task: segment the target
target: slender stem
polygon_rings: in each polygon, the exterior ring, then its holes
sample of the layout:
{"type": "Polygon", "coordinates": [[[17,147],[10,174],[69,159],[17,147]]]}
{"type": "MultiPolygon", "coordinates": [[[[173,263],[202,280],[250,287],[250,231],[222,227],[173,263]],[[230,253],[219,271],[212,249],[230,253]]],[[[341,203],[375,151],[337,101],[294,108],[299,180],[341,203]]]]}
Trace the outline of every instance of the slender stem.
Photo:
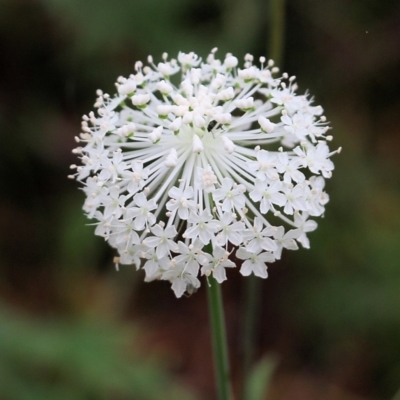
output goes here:
{"type": "MultiPolygon", "coordinates": [[[[248,376],[254,359],[256,335],[255,334],[257,326],[257,316],[259,313],[259,305],[260,295],[262,291],[262,280],[254,275],[252,275],[246,280],[245,295],[244,320],[243,333],[243,374],[245,380],[248,376]]],[[[244,399],[245,384],[243,385],[242,399],[244,399]]]]}
{"type": "Polygon", "coordinates": [[[213,349],[215,370],[218,390],[218,400],[231,400],[231,388],[227,344],[225,323],[221,292],[220,286],[211,275],[208,279],[207,287],[209,310],[211,325],[213,349]]]}
{"type": "Polygon", "coordinates": [[[277,66],[281,66],[284,47],[285,16],[285,0],[270,0],[270,17],[271,15],[270,23],[269,42],[269,46],[270,58],[274,60],[277,66]]]}

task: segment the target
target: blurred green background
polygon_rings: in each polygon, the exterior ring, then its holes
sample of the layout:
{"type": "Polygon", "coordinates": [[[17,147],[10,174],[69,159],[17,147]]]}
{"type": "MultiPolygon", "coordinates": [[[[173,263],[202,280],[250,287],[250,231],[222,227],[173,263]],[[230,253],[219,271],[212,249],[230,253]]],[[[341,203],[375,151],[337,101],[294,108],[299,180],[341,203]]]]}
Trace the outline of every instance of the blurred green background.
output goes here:
{"type": "MultiPolygon", "coordinates": [[[[157,61],[165,50],[172,58],[180,51],[194,51],[204,57],[217,45],[221,58],[228,51],[241,58],[248,52],[257,56],[269,54],[270,4],[268,0],[97,0],[0,0],[0,314],[0,400],[98,400],[215,399],[205,288],[191,297],[176,300],[167,283],[143,283],[143,274],[127,266],[117,273],[112,262],[113,252],[94,232],[80,209],[84,198],[76,183],[67,179],[70,164],[77,162],[70,150],[75,146],[73,137],[79,133],[81,115],[92,110],[97,87],[112,93],[116,76],[132,73],[134,63],[152,54],[157,61]]],[[[276,366],[266,400],[364,400],[393,399],[400,386],[400,207],[400,0],[287,0],[283,70],[297,77],[301,92],[308,90],[324,108],[333,128],[333,148],[343,146],[343,152],[333,158],[337,169],[327,186],[331,200],[317,230],[310,235],[312,249],[284,253],[283,260],[270,266],[270,277],[263,284],[257,328],[257,360],[266,354],[275,356],[276,366]]],[[[235,389],[239,392],[242,356],[240,349],[243,315],[244,279],[234,270],[223,287],[235,389]]]]}

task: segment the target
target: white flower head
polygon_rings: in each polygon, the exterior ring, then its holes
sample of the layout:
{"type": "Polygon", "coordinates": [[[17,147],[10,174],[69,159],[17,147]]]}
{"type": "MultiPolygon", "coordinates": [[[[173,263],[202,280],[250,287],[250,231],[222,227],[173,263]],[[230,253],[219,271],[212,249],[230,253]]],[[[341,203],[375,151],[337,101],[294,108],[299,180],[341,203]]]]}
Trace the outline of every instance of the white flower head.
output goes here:
{"type": "Polygon", "coordinates": [[[147,281],[158,279],[169,281],[177,298],[200,287],[199,274],[212,275],[220,283],[227,279],[226,269],[234,266],[231,253],[241,260],[240,274],[246,276],[252,273],[263,278],[267,277],[266,264],[280,258],[282,249],[298,249],[298,242],[308,249],[309,240],[306,234],[317,228],[316,218],[324,214],[329,197],[325,190],[325,180],[331,177],[334,167],[331,156],[337,152],[329,149],[330,136],[325,136],[329,129],[321,107],[313,105],[308,95],[296,94],[297,84],[285,74],[280,76],[277,69],[262,57],[261,66],[253,64],[254,57],[246,55],[243,65],[230,53],[220,61],[213,50],[204,62],[196,53],[179,53],[176,59],[168,59],[166,53],[157,65],[150,56],[148,67],[137,61],[134,73],[127,78],[119,77],[116,84],[117,92],[113,97],[99,90],[95,105],[96,111],[84,116],[76,153],[81,161],[72,176],[82,182],[85,195],[84,212],[97,223],[95,233],[105,238],[118,252],[118,264],[134,264],[145,271],[147,281]],[[181,75],[179,84],[172,83],[179,80],[172,76],[181,75]]]}

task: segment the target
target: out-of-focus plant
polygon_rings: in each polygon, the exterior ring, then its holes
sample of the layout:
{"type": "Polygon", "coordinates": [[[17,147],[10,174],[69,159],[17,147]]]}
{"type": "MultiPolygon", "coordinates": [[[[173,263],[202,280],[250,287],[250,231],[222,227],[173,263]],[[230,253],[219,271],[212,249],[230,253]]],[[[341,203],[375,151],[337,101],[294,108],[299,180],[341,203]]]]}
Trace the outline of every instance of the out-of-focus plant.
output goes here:
{"type": "Polygon", "coordinates": [[[147,359],[136,350],[135,345],[140,339],[140,333],[137,329],[120,324],[107,322],[101,319],[75,318],[58,318],[36,319],[28,317],[2,306],[0,312],[0,398],[10,400],[41,400],[118,399],[151,400],[168,399],[194,400],[192,396],[174,381],[159,361],[153,358],[147,359]]]}
{"type": "Polygon", "coordinates": [[[172,0],[165,2],[159,0],[137,1],[122,0],[108,1],[101,1],[94,6],[91,2],[83,3],[76,0],[42,0],[56,17],[63,13],[63,22],[65,26],[73,25],[80,39],[76,44],[76,51],[86,56],[104,51],[108,48],[123,49],[129,44],[137,47],[138,51],[144,51],[156,55],[164,51],[175,54],[179,51],[190,51],[194,49],[201,54],[205,54],[217,44],[222,51],[236,51],[239,55],[252,50],[251,44],[256,43],[256,38],[262,28],[266,11],[263,3],[255,0],[244,2],[240,0],[233,0],[229,2],[222,2],[218,0],[209,0],[202,2],[183,0],[172,0]],[[232,50],[232,42],[236,48],[232,50]]]}

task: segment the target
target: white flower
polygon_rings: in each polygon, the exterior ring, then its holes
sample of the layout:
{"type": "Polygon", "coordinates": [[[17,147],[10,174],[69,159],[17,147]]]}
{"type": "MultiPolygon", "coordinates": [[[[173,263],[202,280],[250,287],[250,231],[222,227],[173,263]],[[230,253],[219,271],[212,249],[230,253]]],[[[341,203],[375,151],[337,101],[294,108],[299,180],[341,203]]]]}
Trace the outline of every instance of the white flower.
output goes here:
{"type": "Polygon", "coordinates": [[[149,211],[151,211],[157,208],[157,206],[154,199],[148,200],[143,192],[142,192],[135,195],[133,200],[134,200],[132,208],[130,206],[128,213],[129,217],[134,218],[134,229],[138,231],[142,231],[145,227],[152,226],[156,221],[156,217],[149,211]],[[135,205],[138,207],[133,206],[135,205]]]}
{"type": "Polygon", "coordinates": [[[300,234],[296,239],[299,243],[301,243],[304,248],[310,248],[310,245],[309,240],[306,234],[306,233],[314,231],[317,227],[318,226],[316,222],[312,220],[307,219],[309,215],[306,212],[300,213],[295,212],[294,217],[294,222],[295,226],[299,229],[301,233],[300,234]]]}
{"type": "Polygon", "coordinates": [[[169,258],[165,256],[159,257],[154,250],[146,251],[147,252],[142,251],[142,257],[148,260],[143,264],[143,268],[145,271],[147,281],[148,280],[153,280],[159,278],[161,271],[168,269],[169,265],[169,258]]]}
{"type": "Polygon", "coordinates": [[[134,95],[131,99],[133,105],[135,106],[142,107],[146,105],[150,100],[150,95],[148,94],[136,94],[138,95],[134,95]]]}
{"type": "Polygon", "coordinates": [[[229,252],[219,246],[215,246],[213,250],[213,255],[212,255],[206,253],[203,261],[203,265],[201,269],[202,274],[207,276],[212,273],[213,277],[217,280],[218,283],[221,283],[227,279],[226,274],[225,268],[231,268],[236,267],[234,263],[228,259],[229,255],[229,252]]]}
{"type": "Polygon", "coordinates": [[[121,248],[125,248],[125,253],[134,246],[141,244],[140,238],[136,231],[133,229],[132,218],[130,221],[128,218],[124,220],[117,220],[112,224],[113,234],[109,239],[110,244],[116,247],[121,248]]]}
{"type": "Polygon", "coordinates": [[[276,155],[264,150],[261,150],[256,153],[256,157],[257,161],[252,161],[248,163],[248,165],[251,171],[256,172],[255,177],[263,182],[267,177],[271,180],[275,180],[279,179],[278,172],[276,168],[277,161],[277,157],[276,155]]]}
{"type": "Polygon", "coordinates": [[[292,215],[294,211],[300,211],[298,210],[306,211],[306,192],[303,185],[299,184],[295,186],[291,184],[284,184],[282,190],[286,196],[286,200],[284,208],[284,212],[288,215],[292,215]]]}
{"type": "Polygon", "coordinates": [[[93,218],[94,214],[97,210],[97,208],[101,205],[103,200],[108,195],[109,191],[107,187],[100,185],[99,187],[97,176],[93,177],[89,177],[86,181],[85,185],[83,189],[87,197],[84,204],[83,208],[85,212],[87,212],[89,218],[93,218]]]}
{"type": "Polygon", "coordinates": [[[276,259],[280,259],[281,257],[282,249],[285,248],[292,250],[297,250],[298,248],[297,244],[294,239],[298,239],[302,233],[299,229],[295,229],[288,231],[285,234],[283,227],[278,227],[275,233],[274,237],[276,240],[277,245],[277,249],[273,253],[276,259]]]}
{"type": "Polygon", "coordinates": [[[110,187],[109,194],[102,196],[102,206],[104,206],[104,217],[107,218],[113,217],[118,219],[122,215],[125,203],[127,196],[123,195],[120,195],[120,191],[118,186],[110,187]]]}
{"type": "Polygon", "coordinates": [[[135,265],[138,270],[141,266],[141,258],[142,253],[141,251],[143,246],[141,245],[133,245],[124,250],[120,250],[120,256],[117,260],[120,264],[131,265],[131,264],[135,264],[135,265]]]}
{"type": "Polygon", "coordinates": [[[298,157],[292,157],[290,160],[287,153],[282,152],[278,154],[277,159],[276,168],[279,173],[283,173],[283,179],[285,183],[289,184],[293,181],[298,183],[305,180],[305,175],[298,170],[301,166],[301,159],[298,157]]]}
{"type": "Polygon", "coordinates": [[[263,116],[260,116],[258,120],[259,125],[260,124],[262,132],[271,133],[274,131],[276,124],[273,123],[268,119],[263,116]]]}
{"type": "Polygon", "coordinates": [[[194,192],[193,187],[189,186],[183,190],[176,187],[172,187],[169,191],[168,194],[171,199],[169,201],[166,205],[166,208],[171,211],[175,211],[177,210],[179,218],[183,220],[187,220],[189,216],[189,211],[195,211],[195,202],[190,198],[193,198],[194,192]]]}
{"type": "MultiPolygon", "coordinates": [[[[201,168],[202,167],[197,167],[197,171],[196,184],[197,188],[202,189],[207,193],[209,193],[215,190],[215,185],[217,182],[217,178],[213,170],[209,164],[205,169],[201,168]]],[[[199,140],[200,140],[197,135],[193,135],[199,140]]],[[[193,147],[193,152],[195,153],[198,151],[196,151],[193,147]]]]}
{"type": "Polygon", "coordinates": [[[312,176],[309,181],[310,189],[307,196],[307,210],[311,216],[318,216],[324,214],[324,208],[325,204],[329,202],[329,195],[323,191],[325,184],[325,180],[320,176],[316,177],[312,176]]]}
{"type": "Polygon", "coordinates": [[[161,258],[169,254],[178,250],[176,243],[172,239],[178,234],[174,226],[170,226],[164,230],[164,228],[158,224],[156,224],[149,230],[156,236],[150,236],[145,239],[143,243],[150,248],[155,248],[157,257],[161,258]]]}
{"type": "Polygon", "coordinates": [[[184,233],[185,238],[195,239],[199,238],[201,242],[205,245],[211,241],[214,236],[215,232],[217,232],[219,227],[219,223],[217,220],[213,220],[212,214],[207,210],[203,210],[200,215],[192,212],[188,218],[188,222],[191,223],[191,227],[186,230],[185,235],[184,233]]]}
{"type": "Polygon", "coordinates": [[[161,279],[167,280],[172,283],[172,288],[175,294],[178,298],[182,296],[185,291],[196,289],[200,286],[200,282],[197,278],[197,276],[200,268],[186,263],[180,262],[177,263],[175,259],[172,259],[170,263],[169,268],[162,274],[161,279]]]}
{"type": "Polygon", "coordinates": [[[271,184],[266,181],[262,181],[256,180],[254,188],[249,194],[251,199],[255,202],[260,202],[260,209],[261,213],[266,214],[270,209],[274,209],[273,203],[279,206],[283,206],[286,204],[287,200],[282,193],[284,189],[283,185],[281,181],[273,181],[271,184]]]}
{"type": "Polygon", "coordinates": [[[246,241],[246,250],[251,253],[257,253],[263,250],[271,251],[275,251],[278,247],[275,241],[271,239],[271,236],[275,235],[277,228],[271,226],[264,228],[263,222],[261,218],[256,217],[254,221],[254,226],[244,232],[244,237],[246,241]]]}
{"type": "Polygon", "coordinates": [[[274,256],[269,252],[259,252],[255,253],[247,251],[243,248],[239,248],[236,253],[237,258],[245,260],[241,267],[240,272],[243,276],[248,276],[252,273],[257,276],[263,278],[267,278],[268,276],[266,262],[274,262],[275,260],[274,256]]]}
{"type": "Polygon", "coordinates": [[[94,217],[100,222],[98,222],[96,227],[95,232],[96,235],[104,237],[105,239],[109,238],[110,233],[112,228],[112,223],[111,225],[112,218],[108,217],[107,219],[104,215],[104,214],[99,211],[95,211],[94,217]]]}
{"type": "Polygon", "coordinates": [[[244,192],[246,191],[246,187],[243,184],[237,185],[231,178],[227,177],[222,180],[220,188],[212,192],[213,198],[216,202],[223,200],[221,209],[224,211],[231,211],[235,209],[243,209],[245,205],[245,197],[244,192]]]}
{"type": "Polygon", "coordinates": [[[216,237],[216,241],[219,245],[223,246],[228,244],[228,242],[238,247],[243,241],[244,236],[243,235],[246,225],[242,222],[237,222],[235,217],[237,215],[227,212],[220,217],[220,231],[216,237]]]}
{"type": "Polygon", "coordinates": [[[252,109],[254,105],[254,101],[253,97],[246,97],[248,98],[240,99],[235,101],[235,104],[239,109],[248,110],[252,109]]]}
{"type": "Polygon", "coordinates": [[[297,147],[293,150],[301,159],[303,167],[308,167],[311,172],[315,174],[322,172],[322,175],[326,178],[330,178],[333,172],[331,172],[334,168],[333,162],[329,158],[333,153],[329,151],[328,145],[324,142],[320,142],[315,146],[311,145],[311,143],[306,142],[302,142],[303,148],[297,147]]]}
{"type": "Polygon", "coordinates": [[[189,246],[179,240],[178,245],[178,251],[179,255],[175,257],[175,261],[180,264],[184,264],[184,270],[189,272],[193,274],[193,275],[197,275],[200,267],[199,265],[204,258],[204,256],[201,250],[204,245],[200,240],[196,239],[196,240],[192,242],[189,246]]]}
{"type": "Polygon", "coordinates": [[[156,128],[148,135],[150,140],[154,143],[158,142],[161,139],[163,127],[161,126],[160,126],[156,128]]]}
{"type": "Polygon", "coordinates": [[[121,175],[121,179],[128,181],[127,190],[130,194],[134,194],[143,188],[148,178],[149,172],[148,168],[144,168],[142,162],[133,161],[131,165],[131,170],[125,170],[121,175]]]}
{"type": "Polygon", "coordinates": [[[113,158],[111,159],[107,158],[103,158],[101,162],[103,168],[100,175],[102,175],[101,181],[105,182],[110,178],[114,183],[121,174],[125,171],[127,167],[126,163],[122,161],[123,157],[121,149],[119,149],[113,153],[113,158]]]}
{"type": "Polygon", "coordinates": [[[331,151],[328,146],[331,136],[325,137],[328,128],[321,106],[314,106],[308,95],[296,94],[297,84],[285,74],[279,77],[277,68],[261,59],[261,68],[254,64],[252,55],[247,55],[242,67],[237,58],[229,54],[222,60],[217,59],[214,49],[204,62],[196,53],[179,53],[177,59],[169,59],[166,53],[156,65],[150,56],[148,67],[137,61],[134,73],[127,78],[119,77],[116,84],[118,93],[113,97],[98,90],[95,105],[96,111],[83,116],[81,134],[76,139],[80,146],[73,151],[82,160],[72,176],[82,182],[85,195],[84,212],[95,221],[95,233],[105,238],[118,252],[117,262],[123,264],[133,263],[146,271],[146,281],[157,279],[170,281],[177,298],[200,287],[199,274],[212,275],[220,283],[226,279],[226,268],[234,266],[228,255],[236,249],[236,256],[243,261],[240,270],[242,275],[254,274],[263,278],[267,277],[266,263],[281,257],[282,248],[295,249],[298,242],[309,248],[307,233],[316,229],[316,222],[307,218],[323,216],[329,197],[324,190],[325,180],[331,177],[334,166],[330,158],[337,151],[331,151]],[[178,85],[174,76],[179,72],[182,76],[178,85]]]}

